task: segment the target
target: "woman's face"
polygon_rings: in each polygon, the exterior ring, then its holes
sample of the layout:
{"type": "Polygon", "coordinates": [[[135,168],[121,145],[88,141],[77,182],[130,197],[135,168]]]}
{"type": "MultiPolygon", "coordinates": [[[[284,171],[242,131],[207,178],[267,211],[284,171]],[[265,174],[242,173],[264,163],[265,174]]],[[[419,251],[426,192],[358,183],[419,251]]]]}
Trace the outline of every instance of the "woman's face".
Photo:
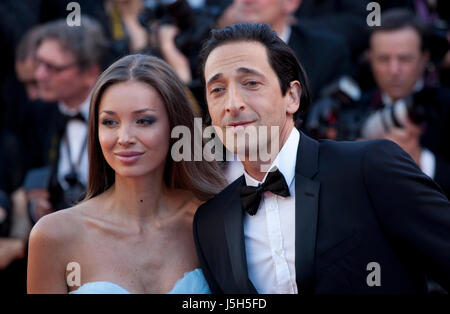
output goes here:
{"type": "Polygon", "coordinates": [[[168,117],[165,106],[156,90],[152,87],[144,83],[135,81],[128,81],[115,84],[106,89],[101,99],[98,110],[99,114],[98,128],[99,140],[104,157],[116,174],[125,177],[138,177],[145,176],[164,169],[165,163],[169,148],[169,138],[170,132],[168,117]]]}

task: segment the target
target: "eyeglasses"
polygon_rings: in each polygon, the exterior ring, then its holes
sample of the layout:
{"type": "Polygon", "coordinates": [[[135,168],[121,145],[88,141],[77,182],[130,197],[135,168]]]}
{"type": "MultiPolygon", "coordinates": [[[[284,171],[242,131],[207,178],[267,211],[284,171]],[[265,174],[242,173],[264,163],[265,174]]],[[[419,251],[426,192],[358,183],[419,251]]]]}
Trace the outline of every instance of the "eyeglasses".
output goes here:
{"type": "Polygon", "coordinates": [[[25,85],[25,86],[36,87],[38,83],[37,82],[35,79],[30,79],[28,80],[21,80],[21,83],[25,85]]]}
{"type": "Polygon", "coordinates": [[[66,65],[59,65],[53,64],[39,58],[36,58],[36,63],[37,61],[38,66],[43,65],[49,72],[53,74],[57,74],[62,72],[79,64],[77,62],[73,62],[66,65]]]}

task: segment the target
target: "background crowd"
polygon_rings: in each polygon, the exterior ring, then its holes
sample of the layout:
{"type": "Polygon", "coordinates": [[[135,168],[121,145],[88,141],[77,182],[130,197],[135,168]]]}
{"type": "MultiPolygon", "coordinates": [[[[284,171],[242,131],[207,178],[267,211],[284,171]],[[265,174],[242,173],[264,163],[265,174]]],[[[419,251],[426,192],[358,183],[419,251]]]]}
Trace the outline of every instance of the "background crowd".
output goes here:
{"type": "MultiPolygon", "coordinates": [[[[211,29],[224,27],[237,22],[260,22],[269,24],[293,50],[306,70],[312,93],[312,104],[307,108],[303,107],[301,117],[297,123],[300,129],[316,139],[353,140],[387,138],[399,144],[414,160],[423,172],[435,180],[449,198],[450,192],[450,13],[448,0],[407,0],[377,1],[381,8],[381,26],[371,26],[367,0],[109,0],[78,0],[82,14],[81,25],[72,27],[67,24],[69,0],[3,0],[0,4],[0,144],[0,290],[9,293],[25,293],[27,238],[32,225],[44,215],[69,206],[78,200],[85,190],[88,175],[87,124],[91,91],[99,74],[115,60],[132,52],[159,56],[171,65],[186,87],[194,111],[207,124],[208,116],[201,79],[198,74],[198,54],[202,43],[211,29]]],[[[439,291],[430,285],[430,291],[439,291]]]]}

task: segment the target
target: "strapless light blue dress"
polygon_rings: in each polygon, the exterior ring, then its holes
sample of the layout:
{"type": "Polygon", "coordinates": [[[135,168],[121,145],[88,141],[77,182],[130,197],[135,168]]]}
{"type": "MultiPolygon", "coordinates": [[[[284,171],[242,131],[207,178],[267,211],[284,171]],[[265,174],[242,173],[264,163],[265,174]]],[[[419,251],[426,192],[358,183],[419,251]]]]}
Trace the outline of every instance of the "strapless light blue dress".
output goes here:
{"type": "MultiPolygon", "coordinates": [[[[184,277],[178,280],[169,294],[212,294],[201,269],[198,268],[194,270],[186,273],[185,272],[184,277]]],[[[71,294],[130,294],[130,292],[121,286],[117,284],[111,282],[105,281],[95,281],[86,283],[76,290],[68,293],[71,294]]]]}

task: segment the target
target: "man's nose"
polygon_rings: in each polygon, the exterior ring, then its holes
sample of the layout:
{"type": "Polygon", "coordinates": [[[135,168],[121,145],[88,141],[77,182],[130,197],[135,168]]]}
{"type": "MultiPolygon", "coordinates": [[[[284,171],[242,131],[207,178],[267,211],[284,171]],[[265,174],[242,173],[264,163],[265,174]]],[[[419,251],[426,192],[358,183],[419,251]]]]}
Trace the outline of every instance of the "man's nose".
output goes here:
{"type": "Polygon", "coordinates": [[[391,59],[389,63],[389,70],[390,74],[398,74],[400,71],[400,64],[398,60],[394,59],[391,59]]]}
{"type": "Polygon", "coordinates": [[[229,114],[234,115],[238,115],[241,110],[242,112],[245,108],[245,103],[239,89],[233,86],[230,86],[228,94],[228,98],[226,104],[226,110],[229,114]]]}
{"type": "Polygon", "coordinates": [[[39,63],[37,67],[34,75],[36,80],[39,81],[46,79],[47,79],[49,72],[48,74],[48,69],[43,65],[45,64],[39,63]]]}

